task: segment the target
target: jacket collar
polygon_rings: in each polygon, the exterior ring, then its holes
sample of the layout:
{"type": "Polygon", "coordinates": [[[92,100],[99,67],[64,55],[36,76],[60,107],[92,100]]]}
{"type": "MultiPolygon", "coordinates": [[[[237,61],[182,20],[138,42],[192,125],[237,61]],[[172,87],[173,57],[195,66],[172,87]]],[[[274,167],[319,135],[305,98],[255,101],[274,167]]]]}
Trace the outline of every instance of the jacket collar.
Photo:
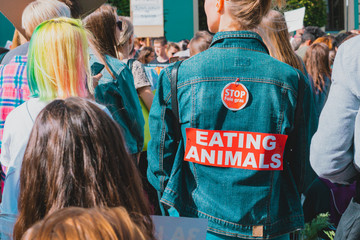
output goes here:
{"type": "Polygon", "coordinates": [[[252,50],[255,50],[263,52],[269,54],[269,51],[259,34],[256,33],[251,31],[226,31],[222,32],[219,32],[214,35],[213,40],[210,46],[211,47],[217,43],[218,43],[225,39],[233,38],[248,39],[252,39],[257,41],[258,42],[257,46],[252,46],[252,50]],[[256,49],[253,48],[255,47],[256,49]]]}

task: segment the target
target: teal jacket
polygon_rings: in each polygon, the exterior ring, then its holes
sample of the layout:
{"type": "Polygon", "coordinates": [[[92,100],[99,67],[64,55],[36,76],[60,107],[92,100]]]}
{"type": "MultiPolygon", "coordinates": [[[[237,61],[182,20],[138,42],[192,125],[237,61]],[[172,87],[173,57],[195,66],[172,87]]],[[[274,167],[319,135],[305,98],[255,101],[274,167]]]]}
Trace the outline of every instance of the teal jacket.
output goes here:
{"type": "MultiPolygon", "coordinates": [[[[114,120],[118,123],[121,128],[129,153],[134,154],[141,152],[143,148],[144,140],[144,120],[137,92],[135,88],[132,74],[129,68],[122,61],[107,55],[106,57],[106,61],[110,69],[116,78],[115,80],[105,68],[101,72],[103,76],[99,81],[98,85],[95,90],[95,101],[107,107],[111,113],[114,120]]],[[[91,54],[90,65],[91,65],[95,62],[99,62],[95,55],[91,54]]]]}
{"type": "Polygon", "coordinates": [[[309,165],[309,148],[311,138],[317,127],[317,123],[311,91],[308,81],[301,72],[269,56],[268,51],[259,35],[253,32],[221,32],[216,34],[209,49],[183,62],[179,69],[177,88],[182,139],[178,146],[175,141],[174,117],[171,110],[171,86],[170,82],[172,66],[163,70],[160,75],[158,87],[149,117],[151,138],[148,148],[148,180],[162,194],[161,202],[169,207],[174,207],[181,216],[205,218],[209,220],[208,231],[229,236],[250,239],[267,239],[291,232],[303,227],[304,221],[300,199],[300,195],[312,181],[315,176],[309,165]],[[295,158],[291,159],[283,158],[286,138],[294,126],[294,116],[297,99],[299,77],[305,82],[303,113],[300,119],[295,158]],[[241,110],[235,111],[226,108],[234,98],[245,104],[241,110]],[[239,92],[224,88],[232,82],[238,87],[242,84],[239,92]]]}

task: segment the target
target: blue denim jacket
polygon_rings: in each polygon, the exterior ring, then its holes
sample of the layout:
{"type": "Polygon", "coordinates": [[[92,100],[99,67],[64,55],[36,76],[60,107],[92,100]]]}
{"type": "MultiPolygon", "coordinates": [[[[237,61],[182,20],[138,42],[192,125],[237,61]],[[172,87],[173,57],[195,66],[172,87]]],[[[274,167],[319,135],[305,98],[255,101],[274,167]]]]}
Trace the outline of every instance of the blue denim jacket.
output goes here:
{"type": "MultiPolygon", "coordinates": [[[[121,128],[129,153],[134,154],[141,152],[144,144],[144,126],[145,122],[143,116],[138,96],[134,84],[132,73],[125,63],[117,59],[107,55],[106,58],[106,62],[116,78],[115,80],[104,67],[101,73],[103,76],[100,80],[95,90],[95,101],[107,107],[111,113],[114,120],[118,123],[121,128]]],[[[91,54],[90,65],[95,62],[99,62],[95,55],[91,54]]]]}
{"type": "Polygon", "coordinates": [[[308,158],[310,141],[312,135],[316,129],[317,124],[309,82],[299,71],[269,56],[268,51],[259,35],[253,32],[243,31],[239,32],[221,32],[216,34],[209,49],[183,62],[179,69],[178,84],[178,96],[182,139],[178,147],[174,140],[174,118],[171,111],[170,79],[172,67],[164,69],[160,75],[158,89],[150,113],[150,126],[151,138],[148,149],[148,178],[151,183],[162,195],[161,202],[170,207],[174,207],[182,216],[205,218],[209,220],[208,231],[228,236],[251,239],[272,238],[302,228],[304,222],[299,192],[304,190],[314,178],[313,172],[310,171],[308,158]],[[296,153],[297,159],[284,159],[284,171],[262,171],[233,168],[211,167],[184,161],[184,150],[186,146],[186,128],[214,130],[243,131],[286,135],[292,130],[297,99],[299,77],[303,78],[306,84],[303,106],[303,115],[300,121],[300,131],[296,153]],[[237,78],[248,89],[250,96],[247,106],[240,111],[231,111],[224,107],[221,98],[221,91],[228,83],[235,82],[237,78]],[[299,183],[299,189],[294,182],[299,183]]]}
{"type": "Polygon", "coordinates": [[[12,239],[13,229],[15,223],[17,218],[18,208],[18,203],[17,199],[12,198],[19,196],[20,185],[19,181],[20,175],[20,168],[9,167],[6,179],[6,183],[4,187],[4,192],[2,202],[0,205],[0,239],[12,239]]]}

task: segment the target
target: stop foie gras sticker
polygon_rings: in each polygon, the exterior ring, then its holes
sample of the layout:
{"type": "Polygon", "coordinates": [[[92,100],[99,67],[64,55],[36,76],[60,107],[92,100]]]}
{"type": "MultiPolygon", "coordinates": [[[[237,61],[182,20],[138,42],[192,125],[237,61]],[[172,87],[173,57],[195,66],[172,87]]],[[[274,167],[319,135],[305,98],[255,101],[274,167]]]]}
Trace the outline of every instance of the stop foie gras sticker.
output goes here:
{"type": "Polygon", "coordinates": [[[249,95],[247,88],[237,80],[236,82],[230,83],[226,85],[222,91],[221,95],[222,101],[226,108],[227,108],[233,111],[237,111],[243,109],[247,104],[248,103],[249,95]]]}

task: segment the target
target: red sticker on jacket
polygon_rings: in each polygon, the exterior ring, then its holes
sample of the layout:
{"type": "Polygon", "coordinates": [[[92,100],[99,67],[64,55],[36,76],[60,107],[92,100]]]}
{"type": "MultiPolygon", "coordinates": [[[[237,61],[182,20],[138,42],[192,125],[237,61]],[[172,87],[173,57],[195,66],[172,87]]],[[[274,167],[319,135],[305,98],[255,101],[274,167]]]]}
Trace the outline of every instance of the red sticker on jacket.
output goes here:
{"type": "Polygon", "coordinates": [[[259,133],[253,132],[210,130],[204,130],[192,128],[186,128],[186,148],[184,158],[185,161],[192,162],[203,165],[216,167],[237,168],[252,170],[283,170],[283,157],[286,143],[288,136],[280,134],[259,133]]]}
{"type": "Polygon", "coordinates": [[[242,84],[237,82],[233,83],[230,83],[226,85],[222,91],[221,95],[222,101],[225,107],[229,109],[229,110],[236,111],[243,109],[247,104],[248,103],[249,95],[247,88],[242,84]]]}

